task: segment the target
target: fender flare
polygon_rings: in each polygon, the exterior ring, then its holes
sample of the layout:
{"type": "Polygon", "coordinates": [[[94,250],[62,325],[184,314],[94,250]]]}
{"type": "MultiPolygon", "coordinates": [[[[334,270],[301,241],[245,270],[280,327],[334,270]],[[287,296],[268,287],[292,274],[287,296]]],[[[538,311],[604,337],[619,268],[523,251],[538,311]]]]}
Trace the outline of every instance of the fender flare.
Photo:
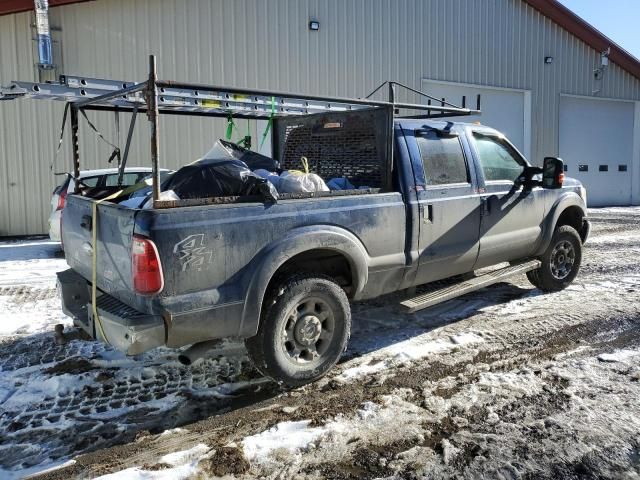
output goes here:
{"type": "Polygon", "coordinates": [[[345,229],[328,225],[296,228],[282,238],[270,244],[257,253],[249,266],[249,271],[253,272],[246,291],[239,332],[239,336],[243,338],[251,337],[257,333],[259,323],[261,307],[267,287],[273,276],[282,265],[290,259],[298,254],[318,249],[332,250],[345,256],[349,262],[353,278],[355,297],[363,290],[368,280],[368,269],[370,262],[370,258],[362,242],[353,234],[345,229]]]}
{"type": "Polygon", "coordinates": [[[542,255],[548,247],[550,243],[558,221],[563,212],[568,208],[573,207],[578,207],[582,212],[583,218],[587,218],[587,211],[586,206],[582,198],[576,192],[566,192],[557,199],[546,216],[543,226],[543,231],[544,233],[539,247],[535,253],[535,256],[542,255]]]}

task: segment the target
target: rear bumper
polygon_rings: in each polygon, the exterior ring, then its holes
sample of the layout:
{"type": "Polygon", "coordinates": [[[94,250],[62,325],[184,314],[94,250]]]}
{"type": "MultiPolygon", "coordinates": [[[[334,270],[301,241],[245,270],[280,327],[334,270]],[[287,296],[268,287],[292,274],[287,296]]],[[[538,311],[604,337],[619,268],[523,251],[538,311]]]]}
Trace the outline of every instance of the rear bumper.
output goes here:
{"type": "Polygon", "coordinates": [[[139,312],[107,294],[100,292],[96,302],[96,308],[99,319],[94,317],[91,306],[90,284],[72,269],[57,273],[58,279],[57,283],[63,311],[67,315],[73,318],[75,325],[81,328],[93,338],[107,343],[128,355],[137,355],[149,350],[166,344],[166,329],[164,319],[159,315],[151,315],[139,312]]]}

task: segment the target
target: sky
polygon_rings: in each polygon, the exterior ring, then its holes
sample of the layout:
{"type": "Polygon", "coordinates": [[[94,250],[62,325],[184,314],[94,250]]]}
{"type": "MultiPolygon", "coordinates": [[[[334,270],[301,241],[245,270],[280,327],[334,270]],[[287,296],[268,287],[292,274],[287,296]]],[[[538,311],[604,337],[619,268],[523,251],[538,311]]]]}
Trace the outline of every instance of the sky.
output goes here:
{"type": "Polygon", "coordinates": [[[640,30],[639,26],[640,14],[640,0],[559,0],[566,6],[634,56],[640,59],[640,30]]]}

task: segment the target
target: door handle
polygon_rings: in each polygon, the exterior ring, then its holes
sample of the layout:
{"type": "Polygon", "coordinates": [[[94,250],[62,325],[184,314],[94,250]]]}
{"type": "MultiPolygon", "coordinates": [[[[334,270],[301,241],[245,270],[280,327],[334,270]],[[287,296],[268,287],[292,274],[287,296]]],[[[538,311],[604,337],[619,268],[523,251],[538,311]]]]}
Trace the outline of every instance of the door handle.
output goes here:
{"type": "Polygon", "coordinates": [[[482,200],[482,210],[483,214],[489,215],[491,212],[491,198],[493,197],[489,196],[491,197],[483,197],[482,200]]]}
{"type": "Polygon", "coordinates": [[[433,223],[433,205],[429,204],[425,206],[427,207],[423,210],[423,213],[424,221],[428,223],[433,223]]]}

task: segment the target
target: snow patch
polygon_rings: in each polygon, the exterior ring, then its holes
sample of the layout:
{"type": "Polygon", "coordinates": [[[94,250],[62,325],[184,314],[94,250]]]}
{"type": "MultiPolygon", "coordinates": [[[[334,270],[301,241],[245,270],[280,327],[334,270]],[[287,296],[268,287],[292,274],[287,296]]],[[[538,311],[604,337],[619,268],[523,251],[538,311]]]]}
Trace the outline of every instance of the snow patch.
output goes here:
{"type": "Polygon", "coordinates": [[[343,371],[336,379],[343,382],[348,382],[374,374],[391,368],[400,364],[419,360],[429,355],[447,352],[458,347],[484,342],[483,338],[473,333],[465,332],[444,338],[433,339],[433,334],[429,333],[383,348],[357,360],[358,364],[343,371]]]}
{"type": "Polygon", "coordinates": [[[57,324],[62,324],[66,326],[72,326],[72,320],[62,312],[60,301],[57,297],[49,298],[33,302],[17,303],[10,297],[2,295],[0,298],[0,310],[3,314],[0,320],[0,336],[25,335],[49,331],[53,332],[53,326],[57,324]]]}
{"type": "Polygon", "coordinates": [[[166,463],[175,467],[191,462],[195,459],[199,459],[211,449],[206,445],[201,443],[188,450],[170,453],[161,457],[159,461],[161,463],[166,463]]]}
{"type": "Polygon", "coordinates": [[[612,353],[604,353],[597,356],[598,360],[605,362],[609,362],[613,363],[615,362],[626,363],[627,361],[636,357],[640,357],[640,351],[632,350],[619,350],[612,353]]]}
{"type": "Polygon", "coordinates": [[[198,464],[206,455],[211,450],[206,444],[198,444],[190,449],[172,453],[163,456],[159,459],[158,463],[171,465],[173,467],[159,470],[144,470],[139,467],[135,467],[99,477],[97,480],[180,480],[189,478],[193,478],[198,470],[198,464]]]}
{"type": "Polygon", "coordinates": [[[323,427],[317,427],[309,428],[310,420],[303,420],[301,421],[289,421],[280,423],[266,431],[246,438],[242,442],[242,444],[246,458],[250,461],[264,461],[276,450],[286,451],[289,453],[295,453],[299,452],[328,431],[323,427]]]}
{"type": "Polygon", "coordinates": [[[394,394],[381,397],[381,403],[365,402],[353,417],[338,416],[321,427],[310,427],[310,420],[283,422],[261,433],[245,438],[242,442],[245,458],[267,470],[281,471],[283,462],[289,463],[291,457],[314,457],[318,463],[336,461],[342,458],[349,449],[357,448],[356,442],[385,445],[389,438],[422,439],[420,425],[424,410],[402,398],[403,392],[399,391],[394,394]]]}

